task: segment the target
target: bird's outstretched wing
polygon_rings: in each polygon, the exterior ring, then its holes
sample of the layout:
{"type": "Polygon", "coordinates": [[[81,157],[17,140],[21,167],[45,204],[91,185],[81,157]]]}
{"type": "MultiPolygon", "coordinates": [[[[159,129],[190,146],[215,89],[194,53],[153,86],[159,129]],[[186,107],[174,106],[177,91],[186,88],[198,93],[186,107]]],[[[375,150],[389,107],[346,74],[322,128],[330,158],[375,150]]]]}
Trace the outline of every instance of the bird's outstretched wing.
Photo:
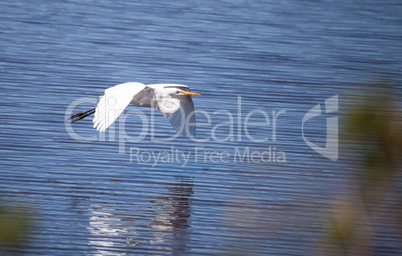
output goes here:
{"type": "Polygon", "coordinates": [[[105,90],[105,94],[100,98],[99,102],[96,107],[95,114],[93,121],[94,124],[93,127],[102,132],[106,130],[118,117],[132,100],[134,96],[144,89],[146,85],[139,83],[130,82],[128,83],[119,84],[113,87],[109,88],[105,90]]]}
{"type": "Polygon", "coordinates": [[[196,129],[195,124],[194,105],[191,96],[183,95],[178,96],[174,97],[179,100],[180,108],[175,112],[170,114],[168,113],[163,113],[164,115],[175,129],[180,132],[180,134],[186,136],[188,132],[195,138],[196,129]]]}

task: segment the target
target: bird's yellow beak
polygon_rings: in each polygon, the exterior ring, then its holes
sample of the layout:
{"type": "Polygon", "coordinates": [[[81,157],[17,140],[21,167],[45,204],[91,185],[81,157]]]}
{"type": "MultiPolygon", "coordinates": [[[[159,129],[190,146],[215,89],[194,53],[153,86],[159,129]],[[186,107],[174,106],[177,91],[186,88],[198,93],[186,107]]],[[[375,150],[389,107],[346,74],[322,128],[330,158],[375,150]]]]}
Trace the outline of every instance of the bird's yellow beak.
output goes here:
{"type": "Polygon", "coordinates": [[[191,92],[180,90],[179,92],[185,95],[200,96],[201,94],[191,92]]]}

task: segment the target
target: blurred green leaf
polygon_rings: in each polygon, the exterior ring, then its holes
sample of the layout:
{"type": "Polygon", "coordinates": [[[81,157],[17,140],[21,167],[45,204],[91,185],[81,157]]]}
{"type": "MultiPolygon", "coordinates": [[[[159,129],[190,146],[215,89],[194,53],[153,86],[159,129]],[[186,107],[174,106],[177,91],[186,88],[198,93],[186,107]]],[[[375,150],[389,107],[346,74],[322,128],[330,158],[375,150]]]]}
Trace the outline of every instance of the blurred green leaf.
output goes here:
{"type": "Polygon", "coordinates": [[[28,228],[29,228],[32,222],[32,218],[30,213],[27,209],[21,208],[14,208],[0,207],[0,244],[5,246],[16,247],[21,246],[27,233],[28,228]]]}

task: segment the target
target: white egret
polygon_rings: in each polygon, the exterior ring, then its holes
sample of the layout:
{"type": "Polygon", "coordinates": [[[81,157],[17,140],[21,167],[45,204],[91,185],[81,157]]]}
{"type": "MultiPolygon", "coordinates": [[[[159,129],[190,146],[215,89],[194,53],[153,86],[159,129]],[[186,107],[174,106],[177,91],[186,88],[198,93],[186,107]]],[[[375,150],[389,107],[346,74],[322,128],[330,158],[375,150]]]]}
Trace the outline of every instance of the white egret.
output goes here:
{"type": "Polygon", "coordinates": [[[72,119],[71,124],[92,114],[95,114],[93,120],[93,127],[102,132],[106,130],[118,117],[130,103],[136,105],[148,107],[153,107],[161,111],[176,130],[183,134],[186,132],[185,126],[187,125],[190,133],[195,137],[195,126],[194,105],[191,96],[201,94],[192,93],[187,85],[175,84],[157,84],[145,85],[141,83],[132,82],[119,84],[110,88],[106,89],[104,95],[100,99],[96,107],[86,111],[75,113],[67,120],[72,119]]]}

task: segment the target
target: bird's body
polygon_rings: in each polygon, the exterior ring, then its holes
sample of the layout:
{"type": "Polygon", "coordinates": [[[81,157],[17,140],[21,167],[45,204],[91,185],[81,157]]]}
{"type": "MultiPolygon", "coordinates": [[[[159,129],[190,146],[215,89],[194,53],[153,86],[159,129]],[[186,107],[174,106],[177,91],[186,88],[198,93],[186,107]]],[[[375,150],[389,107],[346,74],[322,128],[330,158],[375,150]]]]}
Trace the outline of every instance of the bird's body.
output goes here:
{"type": "Polygon", "coordinates": [[[186,130],[195,137],[195,126],[194,105],[191,96],[201,94],[192,93],[187,85],[173,84],[157,84],[145,85],[141,83],[129,82],[114,86],[105,90],[105,94],[101,96],[99,102],[95,108],[89,110],[76,113],[69,118],[74,122],[94,113],[93,123],[93,127],[102,132],[106,130],[118,117],[129,104],[132,104],[147,107],[153,107],[161,111],[177,131],[182,134],[186,134],[186,130]]]}

